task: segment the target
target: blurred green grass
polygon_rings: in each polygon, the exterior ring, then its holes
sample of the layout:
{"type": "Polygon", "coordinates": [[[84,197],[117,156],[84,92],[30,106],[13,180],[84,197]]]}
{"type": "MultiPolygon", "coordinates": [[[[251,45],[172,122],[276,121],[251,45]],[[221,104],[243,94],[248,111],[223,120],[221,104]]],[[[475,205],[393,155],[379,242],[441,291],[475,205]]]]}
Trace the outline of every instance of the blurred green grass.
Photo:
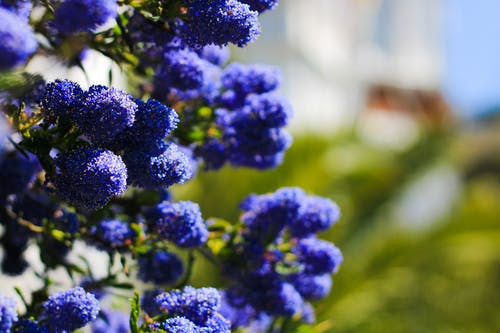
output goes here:
{"type": "MultiPolygon", "coordinates": [[[[337,202],[343,211],[341,221],[322,236],[340,246],[346,259],[335,279],[330,297],[317,302],[317,322],[313,332],[444,332],[500,332],[500,213],[500,140],[495,140],[499,129],[497,125],[478,130],[428,130],[416,145],[401,153],[373,147],[357,138],[353,131],[347,131],[330,138],[308,135],[296,136],[293,146],[287,153],[285,163],[277,169],[265,172],[226,168],[219,172],[202,173],[191,183],[175,190],[176,199],[188,199],[200,203],[205,217],[216,216],[231,220],[238,219],[238,204],[247,194],[269,192],[283,186],[300,186],[309,192],[328,197],[337,202]],[[451,205],[431,223],[410,225],[393,212],[405,190],[425,172],[443,164],[454,171],[460,183],[451,205]]],[[[222,285],[221,277],[207,263],[196,267],[193,282],[200,285],[222,285]]]]}

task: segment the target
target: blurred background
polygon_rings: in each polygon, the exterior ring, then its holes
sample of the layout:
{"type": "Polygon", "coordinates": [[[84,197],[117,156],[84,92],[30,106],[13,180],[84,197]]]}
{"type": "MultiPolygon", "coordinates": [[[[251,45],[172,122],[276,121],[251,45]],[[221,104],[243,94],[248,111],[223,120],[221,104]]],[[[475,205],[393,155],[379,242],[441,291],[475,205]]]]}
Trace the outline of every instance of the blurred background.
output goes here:
{"type": "MultiPolygon", "coordinates": [[[[339,223],[323,236],[342,248],[345,260],[334,280],[331,296],[318,303],[318,320],[313,332],[447,332],[500,332],[500,117],[500,0],[282,0],[275,11],[264,14],[262,18],[263,34],[255,44],[233,53],[235,60],[249,63],[262,62],[279,66],[284,74],[284,94],[290,98],[296,111],[292,126],[294,142],[282,166],[273,171],[259,172],[226,168],[221,172],[201,173],[194,182],[176,189],[176,198],[198,201],[206,217],[219,216],[234,220],[238,218],[238,202],[251,192],[270,192],[282,186],[300,186],[308,191],[331,198],[341,206],[343,215],[339,223]]],[[[215,282],[206,271],[211,268],[199,266],[197,281],[200,285],[215,282]]]]}

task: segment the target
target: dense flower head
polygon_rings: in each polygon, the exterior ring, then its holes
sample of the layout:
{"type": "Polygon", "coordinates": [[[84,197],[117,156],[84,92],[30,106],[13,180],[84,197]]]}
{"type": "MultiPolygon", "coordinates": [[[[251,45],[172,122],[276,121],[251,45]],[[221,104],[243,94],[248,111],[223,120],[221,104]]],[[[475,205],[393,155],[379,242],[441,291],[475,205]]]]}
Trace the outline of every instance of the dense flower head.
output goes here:
{"type": "Polygon", "coordinates": [[[156,148],[162,145],[162,141],[170,132],[176,128],[179,121],[179,118],[175,110],[153,99],[148,99],[147,103],[136,99],[138,107],[134,122],[130,128],[126,129],[121,138],[121,145],[125,146],[129,149],[133,148],[141,151],[154,152],[156,148]]]}
{"type": "Polygon", "coordinates": [[[24,154],[14,151],[3,158],[0,162],[0,198],[4,197],[7,195],[20,193],[27,189],[33,182],[37,173],[41,172],[41,167],[35,155],[28,153],[24,154]]]}
{"type": "Polygon", "coordinates": [[[4,8],[16,14],[19,18],[24,19],[27,23],[33,5],[31,0],[0,0],[0,8],[4,8]]]}
{"type": "Polygon", "coordinates": [[[121,90],[112,87],[110,88],[100,85],[94,85],[84,94],[83,101],[79,112],[73,115],[74,120],[84,135],[90,138],[93,143],[98,144],[106,145],[114,142],[117,136],[133,124],[138,107],[132,96],[121,90]]]}
{"type": "Polygon", "coordinates": [[[118,6],[116,0],[66,0],[57,6],[54,15],[53,26],[60,34],[72,34],[76,32],[89,32],[93,31],[98,27],[117,15],[118,6]]]}
{"type": "Polygon", "coordinates": [[[282,164],[284,159],[284,152],[280,152],[271,155],[253,154],[251,155],[238,153],[232,154],[230,161],[233,166],[241,166],[253,168],[263,170],[274,168],[282,164]]]}
{"type": "Polygon", "coordinates": [[[316,317],[315,312],[313,306],[309,303],[305,302],[307,303],[304,303],[300,312],[301,312],[301,321],[307,324],[314,324],[316,321],[316,317]]]}
{"type": "Polygon", "coordinates": [[[217,170],[221,168],[225,163],[227,159],[227,149],[223,143],[216,139],[212,138],[196,148],[195,153],[203,159],[204,163],[204,168],[208,170],[217,170]]]}
{"type": "Polygon", "coordinates": [[[0,294],[0,332],[9,332],[14,322],[16,322],[18,318],[16,310],[17,304],[13,298],[0,294]]]}
{"type": "Polygon", "coordinates": [[[249,6],[238,1],[234,0],[186,0],[187,17],[178,28],[180,35],[187,44],[195,48],[201,47],[209,44],[224,45],[228,43],[232,43],[241,47],[255,40],[259,32],[258,13],[250,10],[249,6]]]}
{"type": "Polygon", "coordinates": [[[328,295],[331,289],[332,285],[332,279],[330,274],[313,275],[303,274],[293,274],[288,278],[290,282],[301,295],[304,299],[311,300],[316,300],[321,299],[328,295]]]}
{"type": "Polygon", "coordinates": [[[240,1],[249,5],[251,9],[260,13],[272,9],[278,4],[279,0],[240,0],[240,1]]]}
{"type": "Polygon", "coordinates": [[[196,51],[201,58],[217,66],[221,66],[226,63],[230,56],[230,51],[228,47],[224,47],[216,45],[211,44],[197,50],[196,51]]]}
{"type": "Polygon", "coordinates": [[[121,158],[108,150],[86,147],[63,153],[58,156],[56,160],[57,173],[52,181],[56,192],[62,199],[74,205],[83,207],[92,210],[100,208],[106,204],[113,197],[119,195],[126,189],[127,171],[126,167],[121,158]]]}
{"type": "Polygon", "coordinates": [[[93,333],[127,333],[130,331],[129,318],[128,314],[118,311],[103,310],[100,314],[96,321],[94,321],[91,328],[93,333]]]}
{"type": "Polygon", "coordinates": [[[157,326],[162,329],[167,333],[176,333],[180,332],[187,333],[199,333],[199,327],[191,321],[186,318],[182,317],[175,317],[173,318],[169,318],[157,326]]]}
{"type": "Polygon", "coordinates": [[[151,222],[152,227],[163,237],[182,247],[191,247],[198,246],[206,242],[208,235],[208,230],[201,214],[199,205],[189,201],[181,201],[176,203],[164,202],[149,210],[147,216],[151,222]]]}
{"type": "Polygon", "coordinates": [[[138,276],[143,282],[152,282],[156,284],[167,284],[175,282],[182,274],[184,270],[184,266],[182,261],[176,254],[165,251],[156,251],[139,257],[138,261],[139,265],[138,276]]]}
{"type": "Polygon", "coordinates": [[[283,127],[287,125],[292,115],[292,109],[290,103],[283,95],[273,92],[269,93],[265,93],[256,95],[251,95],[246,98],[243,108],[237,112],[239,114],[238,118],[251,122],[257,126],[266,127],[283,127]]]}
{"type": "Polygon", "coordinates": [[[12,333],[49,333],[46,327],[41,326],[40,324],[35,321],[31,320],[24,319],[17,322],[12,329],[12,333]]]}
{"type": "Polygon", "coordinates": [[[252,94],[260,94],[273,91],[278,88],[281,83],[281,77],[280,72],[277,67],[259,64],[251,65],[247,65],[239,63],[233,63],[225,68],[221,78],[222,85],[227,90],[234,92],[239,103],[243,103],[247,95],[252,94]]]}
{"type": "Polygon", "coordinates": [[[289,188],[283,188],[273,193],[258,196],[254,195],[248,197],[241,205],[244,212],[241,219],[248,227],[251,233],[260,236],[268,234],[275,236],[286,226],[289,221],[295,219],[298,213],[301,203],[305,196],[304,190],[298,188],[291,187],[289,188]]]}
{"type": "Polygon", "coordinates": [[[271,288],[266,291],[265,297],[268,301],[265,305],[264,309],[267,313],[280,316],[292,316],[299,312],[303,305],[303,300],[301,296],[297,291],[291,284],[287,283],[278,283],[271,288]]]}
{"type": "Polygon", "coordinates": [[[54,123],[57,119],[68,120],[73,114],[77,113],[83,100],[83,96],[84,92],[78,83],[67,80],[58,80],[49,83],[45,86],[45,90],[42,96],[40,104],[45,121],[49,123],[54,123]]]}
{"type": "Polygon", "coordinates": [[[205,79],[204,62],[198,55],[197,53],[187,49],[180,50],[169,50],[163,54],[161,63],[156,70],[154,79],[155,91],[156,95],[164,96],[167,95],[170,88],[177,88],[181,90],[198,89],[203,85],[205,79]]]}
{"type": "Polygon", "coordinates": [[[338,206],[334,202],[329,199],[316,196],[309,196],[304,201],[300,209],[298,217],[292,221],[289,227],[293,235],[300,237],[304,237],[330,228],[340,217],[340,211],[338,206]]]}
{"type": "Polygon", "coordinates": [[[177,183],[183,183],[192,177],[194,171],[188,156],[181,152],[176,144],[170,142],[162,149],[157,149],[162,152],[158,154],[152,154],[147,151],[139,150],[127,151],[124,155],[124,159],[128,169],[128,182],[131,185],[148,189],[162,189],[177,183]]]}
{"type": "Polygon", "coordinates": [[[256,318],[257,314],[256,310],[249,304],[239,304],[235,305],[231,303],[231,298],[227,296],[226,292],[222,290],[221,295],[221,304],[220,313],[231,322],[231,326],[234,330],[240,327],[248,326],[249,323],[256,318]]]}
{"type": "Polygon", "coordinates": [[[44,325],[48,328],[50,332],[59,333],[63,333],[81,328],[85,326],[96,319],[100,310],[98,301],[93,294],[85,292],[82,287],[78,287],[53,294],[43,304],[43,310],[41,316],[44,325]]]}
{"type": "MultiPolygon", "coordinates": [[[[241,159],[240,156],[245,156],[262,155],[266,156],[279,153],[289,148],[292,142],[292,138],[288,131],[278,128],[260,128],[252,127],[249,120],[245,125],[244,122],[238,123],[242,126],[228,128],[224,136],[224,140],[228,143],[230,152],[229,159],[233,165],[241,166],[245,166],[245,158],[241,159]]],[[[244,119],[250,119],[245,117],[244,119]]]]}
{"type": "Polygon", "coordinates": [[[304,273],[311,274],[318,274],[333,273],[342,262],[343,258],[339,249],[329,242],[312,237],[300,239],[294,251],[298,259],[304,265],[304,273]]]}
{"type": "Polygon", "coordinates": [[[118,219],[106,219],[99,222],[97,225],[90,228],[89,233],[93,238],[93,242],[101,249],[107,251],[111,251],[115,249],[120,250],[126,249],[133,241],[136,236],[136,232],[125,222],[118,219]]]}
{"type": "Polygon", "coordinates": [[[168,312],[169,315],[174,316],[184,317],[196,324],[200,326],[205,326],[210,318],[219,311],[221,300],[219,292],[213,288],[201,288],[197,289],[190,286],[186,286],[181,290],[175,290],[158,295],[155,300],[160,306],[162,310],[168,312]]]}
{"type": "Polygon", "coordinates": [[[215,313],[215,314],[208,318],[207,323],[206,321],[205,326],[200,327],[200,333],[231,333],[231,325],[230,321],[226,319],[223,315],[219,313],[215,313]]]}
{"type": "Polygon", "coordinates": [[[26,62],[29,56],[35,52],[37,48],[37,42],[33,32],[26,22],[21,19],[14,13],[4,8],[0,8],[0,39],[2,42],[0,45],[0,71],[12,69],[16,66],[26,62]]]}

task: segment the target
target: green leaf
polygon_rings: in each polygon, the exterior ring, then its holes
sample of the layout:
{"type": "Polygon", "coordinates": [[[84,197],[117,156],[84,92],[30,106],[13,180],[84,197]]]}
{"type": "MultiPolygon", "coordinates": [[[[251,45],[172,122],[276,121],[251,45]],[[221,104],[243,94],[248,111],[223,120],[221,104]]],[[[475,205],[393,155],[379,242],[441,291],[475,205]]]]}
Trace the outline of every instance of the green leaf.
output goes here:
{"type": "Polygon", "coordinates": [[[139,329],[138,322],[140,311],[140,299],[139,294],[138,292],[134,292],[134,296],[131,300],[130,305],[131,303],[130,324],[131,333],[139,333],[139,329]]]}

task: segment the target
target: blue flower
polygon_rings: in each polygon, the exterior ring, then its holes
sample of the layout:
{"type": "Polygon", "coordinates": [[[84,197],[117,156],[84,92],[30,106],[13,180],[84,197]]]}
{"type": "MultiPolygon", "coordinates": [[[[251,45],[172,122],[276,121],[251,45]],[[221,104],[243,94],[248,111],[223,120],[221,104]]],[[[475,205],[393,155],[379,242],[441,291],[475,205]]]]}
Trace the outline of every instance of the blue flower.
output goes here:
{"type": "Polygon", "coordinates": [[[310,238],[300,239],[294,251],[298,260],[303,266],[304,273],[316,275],[334,272],[343,261],[343,257],[339,249],[331,243],[314,237],[308,237],[310,238]]]}
{"type": "Polygon", "coordinates": [[[9,332],[14,322],[18,320],[16,309],[17,305],[16,301],[13,298],[0,294],[0,332],[9,332]]]}
{"type": "Polygon", "coordinates": [[[152,227],[163,237],[173,242],[177,245],[183,247],[191,247],[198,246],[206,242],[208,237],[208,230],[202,218],[199,205],[189,201],[183,201],[176,203],[172,203],[168,202],[162,203],[148,211],[147,216],[151,222],[152,227]]]}
{"type": "Polygon", "coordinates": [[[178,332],[186,333],[199,333],[199,328],[191,321],[183,317],[176,317],[172,318],[168,318],[157,326],[162,329],[167,333],[180,333],[178,332]]]}
{"type": "Polygon", "coordinates": [[[29,153],[26,156],[16,151],[5,156],[3,160],[0,160],[0,198],[4,197],[10,194],[17,194],[22,192],[28,188],[34,181],[37,173],[41,172],[41,167],[36,156],[29,153]]]}
{"type": "Polygon", "coordinates": [[[245,223],[250,233],[262,239],[270,239],[274,240],[278,233],[292,220],[296,218],[301,204],[305,196],[304,190],[298,188],[291,187],[289,188],[283,188],[273,193],[256,196],[256,195],[249,196],[242,204],[244,212],[240,220],[245,223]]]}
{"type": "Polygon", "coordinates": [[[268,301],[266,305],[265,311],[270,314],[281,316],[285,316],[289,317],[294,315],[300,311],[303,305],[303,300],[301,296],[297,291],[291,284],[287,283],[281,283],[272,288],[266,291],[266,297],[268,301]]]}
{"type": "Polygon", "coordinates": [[[235,305],[231,303],[232,299],[224,292],[221,292],[221,304],[220,313],[231,322],[232,328],[236,330],[237,328],[242,327],[248,326],[249,323],[257,317],[257,313],[253,307],[246,303],[244,304],[238,304],[239,306],[235,305]]]}
{"type": "Polygon", "coordinates": [[[154,153],[158,147],[162,147],[162,141],[170,132],[176,128],[179,121],[178,116],[174,109],[168,107],[153,99],[150,99],[146,102],[135,100],[139,110],[135,113],[135,120],[131,127],[125,130],[121,138],[123,142],[119,145],[126,147],[130,150],[134,149],[154,153]]]}
{"type": "Polygon", "coordinates": [[[67,121],[73,114],[77,113],[83,101],[83,95],[84,93],[78,83],[67,80],[57,80],[47,84],[40,103],[42,112],[44,116],[44,120],[49,123],[54,123],[58,118],[67,121]]]}
{"type": "Polygon", "coordinates": [[[218,66],[221,66],[229,60],[230,52],[229,48],[216,45],[207,45],[202,48],[197,50],[196,51],[201,58],[206,60],[211,63],[218,66]]]}
{"type": "Polygon", "coordinates": [[[203,85],[205,79],[204,62],[196,53],[187,49],[181,50],[170,50],[164,53],[162,57],[162,60],[156,70],[154,78],[155,91],[155,95],[162,96],[166,96],[170,88],[177,88],[181,90],[198,89],[203,85]]]}
{"type": "Polygon", "coordinates": [[[152,282],[156,284],[169,284],[175,282],[182,274],[184,270],[184,266],[183,263],[177,255],[164,251],[155,251],[157,252],[147,254],[139,257],[138,261],[139,265],[138,276],[142,281],[148,282],[152,282]]]}
{"type": "Polygon", "coordinates": [[[64,333],[78,329],[85,326],[96,319],[100,310],[98,301],[92,294],[88,293],[81,287],[77,287],[65,291],[59,292],[50,296],[43,304],[43,308],[41,316],[44,325],[48,328],[50,332],[57,333],[64,333]]]}
{"type": "Polygon", "coordinates": [[[219,313],[215,313],[213,316],[209,317],[207,321],[204,326],[200,327],[200,333],[231,333],[231,325],[230,321],[226,319],[223,315],[219,313]]]}
{"type": "Polygon", "coordinates": [[[35,321],[31,320],[28,320],[24,319],[26,320],[21,320],[15,324],[12,330],[13,333],[49,333],[47,329],[35,321]]]}
{"type": "Polygon", "coordinates": [[[27,22],[28,22],[30,13],[33,6],[31,0],[0,0],[0,7],[2,7],[16,14],[19,18],[23,19],[27,22]]]}
{"type": "Polygon", "coordinates": [[[2,41],[0,44],[0,71],[11,69],[18,65],[22,64],[37,50],[37,42],[33,32],[26,22],[23,22],[24,19],[9,11],[3,8],[0,8],[0,40],[2,41]]]}
{"type": "Polygon", "coordinates": [[[310,300],[318,300],[328,295],[331,289],[332,283],[332,277],[328,274],[317,275],[299,274],[294,274],[289,277],[290,282],[295,288],[305,299],[310,300]]]}
{"type": "Polygon", "coordinates": [[[156,155],[143,150],[127,151],[124,155],[124,159],[128,169],[128,182],[132,185],[148,189],[161,189],[177,183],[183,183],[191,178],[193,174],[192,166],[189,159],[185,154],[181,152],[175,144],[169,143],[160,154],[156,155]]]}
{"type": "Polygon", "coordinates": [[[94,239],[93,240],[97,246],[99,248],[106,251],[119,250],[124,250],[133,242],[136,235],[135,231],[131,229],[127,223],[117,219],[107,219],[100,221],[97,225],[90,228],[89,233],[94,239]]]}
{"type": "Polygon", "coordinates": [[[249,6],[238,1],[234,0],[186,0],[187,18],[178,28],[179,33],[188,45],[195,48],[204,46],[209,44],[224,45],[230,42],[241,47],[250,42],[254,41],[259,33],[258,15],[256,11],[251,11],[249,6]]]}
{"type": "Polygon", "coordinates": [[[118,6],[116,0],[64,0],[56,9],[54,15],[53,25],[60,34],[71,34],[77,32],[91,32],[108,21],[108,20],[117,16],[117,12],[118,6]]]}
{"type": "Polygon", "coordinates": [[[84,100],[78,113],[73,114],[73,119],[84,135],[88,136],[93,143],[100,144],[105,146],[114,142],[119,134],[120,134],[127,128],[132,126],[135,118],[135,114],[138,108],[132,96],[118,89],[112,87],[110,88],[100,85],[93,85],[84,95],[84,100]]]}
{"type": "Polygon", "coordinates": [[[121,312],[117,311],[103,310],[100,315],[98,319],[92,324],[92,333],[127,333],[130,331],[129,318],[128,314],[121,312]]]}
{"type": "Polygon", "coordinates": [[[298,217],[290,223],[289,227],[293,235],[297,237],[305,237],[318,232],[323,231],[331,227],[340,217],[340,211],[338,206],[334,202],[329,199],[315,196],[308,196],[305,200],[300,209],[298,217]]]}
{"type": "Polygon", "coordinates": [[[190,286],[186,286],[182,290],[175,290],[158,295],[155,300],[160,306],[162,310],[168,312],[169,315],[174,316],[184,317],[196,324],[200,326],[205,326],[210,318],[219,311],[221,300],[219,292],[213,288],[202,288],[196,289],[190,286]]]}
{"type": "Polygon", "coordinates": [[[247,65],[239,63],[233,63],[225,68],[221,78],[222,85],[226,90],[233,91],[236,95],[237,101],[239,104],[243,104],[247,95],[250,94],[261,94],[275,90],[281,85],[281,75],[279,69],[273,66],[259,64],[251,65],[247,65]]]}
{"type": "Polygon", "coordinates": [[[126,187],[127,171],[126,167],[121,158],[110,151],[106,150],[87,147],[60,154],[56,159],[57,173],[52,181],[56,192],[62,199],[73,205],[80,206],[91,210],[95,210],[102,207],[113,197],[119,195],[125,191],[126,187]]]}
{"type": "MultiPolygon", "coordinates": [[[[280,94],[273,92],[269,93],[255,94],[250,95],[246,98],[244,107],[235,114],[237,114],[236,118],[243,120],[244,119],[257,126],[264,127],[283,127],[287,125],[292,115],[292,109],[288,100],[280,94]]],[[[238,120],[233,120],[233,122],[238,122],[238,120]]]]}
{"type": "Polygon", "coordinates": [[[207,170],[218,170],[223,166],[227,159],[227,151],[223,143],[216,139],[210,139],[204,143],[196,148],[195,153],[203,159],[204,163],[204,168],[207,170]]]}

